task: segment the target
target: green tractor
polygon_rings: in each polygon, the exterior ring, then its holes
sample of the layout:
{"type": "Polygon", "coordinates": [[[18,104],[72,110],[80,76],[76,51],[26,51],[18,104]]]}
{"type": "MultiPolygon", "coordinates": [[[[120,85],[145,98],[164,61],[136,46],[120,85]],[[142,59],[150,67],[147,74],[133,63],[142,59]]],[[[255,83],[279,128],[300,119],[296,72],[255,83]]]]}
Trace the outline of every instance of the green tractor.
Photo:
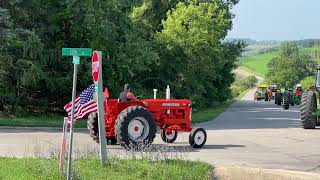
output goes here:
{"type": "Polygon", "coordinates": [[[289,88],[285,90],[282,97],[282,101],[283,109],[289,109],[290,105],[293,106],[296,104],[294,102],[293,89],[289,88]]]}
{"type": "Polygon", "coordinates": [[[293,95],[293,98],[294,104],[299,105],[301,104],[301,99],[303,91],[302,86],[301,84],[297,84],[296,87],[296,89],[293,95]]]}
{"type": "Polygon", "coordinates": [[[267,91],[268,85],[263,83],[261,83],[257,88],[257,90],[254,95],[254,99],[258,101],[262,99],[265,99],[263,100],[268,101],[268,96],[267,91]]]}
{"type": "Polygon", "coordinates": [[[282,102],[284,110],[285,109],[289,109],[290,105],[292,106],[296,105],[300,105],[301,103],[302,89],[302,88],[301,84],[297,84],[294,92],[293,88],[289,88],[284,91],[283,96],[282,102]]]}
{"type": "Polygon", "coordinates": [[[316,126],[320,125],[319,120],[320,114],[319,103],[320,99],[319,95],[320,87],[320,67],[319,65],[317,69],[316,85],[314,89],[314,87],[309,90],[302,93],[300,108],[300,114],[302,126],[305,129],[314,129],[316,126]]]}

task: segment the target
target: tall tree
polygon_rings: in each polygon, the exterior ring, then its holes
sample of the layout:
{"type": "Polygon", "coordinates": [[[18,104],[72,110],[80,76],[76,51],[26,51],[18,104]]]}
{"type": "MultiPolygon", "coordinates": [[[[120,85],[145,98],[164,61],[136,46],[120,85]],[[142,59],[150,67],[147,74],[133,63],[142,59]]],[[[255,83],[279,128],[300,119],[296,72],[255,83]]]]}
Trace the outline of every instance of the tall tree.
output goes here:
{"type": "Polygon", "coordinates": [[[279,55],[271,60],[268,64],[267,80],[270,82],[276,82],[281,84],[287,87],[291,87],[300,82],[304,78],[313,74],[314,74],[316,66],[316,61],[307,55],[300,54],[296,43],[292,42],[283,42],[280,48],[279,55]]]}
{"type": "Polygon", "coordinates": [[[205,106],[215,101],[221,101],[225,100],[229,94],[229,89],[230,83],[234,80],[231,71],[235,66],[236,59],[240,54],[242,48],[242,44],[224,44],[220,41],[225,38],[232,25],[232,15],[229,9],[229,5],[219,1],[210,1],[206,2],[192,1],[185,3],[178,3],[176,7],[168,12],[167,19],[162,22],[163,26],[162,31],[157,34],[157,39],[164,48],[161,67],[163,71],[167,70],[168,74],[162,74],[165,79],[173,79],[169,77],[175,77],[171,83],[176,90],[176,95],[180,97],[186,96],[191,97],[200,105],[205,106]]]}
{"type": "MultiPolygon", "coordinates": [[[[214,101],[221,101],[226,100],[230,92],[229,87],[233,80],[233,75],[230,71],[235,67],[235,63],[242,50],[242,44],[230,43],[221,43],[227,33],[231,29],[233,16],[230,9],[238,0],[137,0],[133,1],[123,0],[96,1],[92,0],[70,1],[43,0],[15,1],[8,0],[1,2],[0,17],[0,33],[5,35],[1,36],[0,55],[0,93],[16,98],[15,102],[17,109],[36,109],[32,106],[36,102],[49,110],[61,109],[69,100],[71,90],[72,72],[72,64],[69,59],[61,57],[61,47],[89,47],[103,51],[103,74],[105,85],[109,87],[112,97],[116,97],[126,82],[131,83],[136,93],[143,97],[151,97],[153,88],[163,89],[170,83],[174,97],[190,97],[198,107],[204,107],[214,101]]],[[[79,91],[92,83],[90,62],[83,60],[79,72],[79,91]]]]}

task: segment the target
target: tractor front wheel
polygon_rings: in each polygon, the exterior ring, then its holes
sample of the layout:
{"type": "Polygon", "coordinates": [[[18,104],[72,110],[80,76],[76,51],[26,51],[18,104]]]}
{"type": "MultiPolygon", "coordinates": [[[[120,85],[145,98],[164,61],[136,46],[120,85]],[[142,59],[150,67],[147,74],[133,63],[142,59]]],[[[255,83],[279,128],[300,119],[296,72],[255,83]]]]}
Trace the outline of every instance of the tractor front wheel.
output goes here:
{"type": "Polygon", "coordinates": [[[143,145],[148,145],[152,143],[156,135],[157,127],[154,119],[152,115],[148,110],[143,107],[139,106],[130,106],[123,110],[118,116],[115,127],[118,141],[124,148],[128,149],[132,149],[137,148],[141,145],[141,147],[146,147],[143,145]]]}
{"type": "Polygon", "coordinates": [[[190,145],[194,148],[199,148],[203,147],[203,146],[206,142],[207,137],[207,133],[206,133],[205,129],[201,128],[194,128],[190,133],[189,137],[189,141],[190,145]]]}
{"type": "Polygon", "coordinates": [[[316,116],[312,114],[316,111],[317,107],[316,94],[312,91],[307,91],[302,94],[302,96],[300,108],[300,112],[302,127],[305,129],[313,129],[316,127],[317,123],[316,116]]]}
{"type": "Polygon", "coordinates": [[[172,143],[176,140],[178,133],[178,132],[174,130],[170,130],[162,129],[161,132],[161,137],[163,141],[168,143],[172,143]]]}

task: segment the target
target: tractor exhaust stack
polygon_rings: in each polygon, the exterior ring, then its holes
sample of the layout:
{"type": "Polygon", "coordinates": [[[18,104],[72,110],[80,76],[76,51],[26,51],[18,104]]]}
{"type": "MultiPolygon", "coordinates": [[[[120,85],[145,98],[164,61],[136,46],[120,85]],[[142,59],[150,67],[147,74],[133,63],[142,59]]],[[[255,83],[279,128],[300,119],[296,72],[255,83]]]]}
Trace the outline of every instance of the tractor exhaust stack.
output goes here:
{"type": "Polygon", "coordinates": [[[157,89],[153,89],[154,95],[154,99],[158,98],[157,97],[157,92],[158,90],[157,89]]]}
{"type": "Polygon", "coordinates": [[[166,94],[166,99],[170,99],[170,90],[169,85],[167,85],[166,94]]]}

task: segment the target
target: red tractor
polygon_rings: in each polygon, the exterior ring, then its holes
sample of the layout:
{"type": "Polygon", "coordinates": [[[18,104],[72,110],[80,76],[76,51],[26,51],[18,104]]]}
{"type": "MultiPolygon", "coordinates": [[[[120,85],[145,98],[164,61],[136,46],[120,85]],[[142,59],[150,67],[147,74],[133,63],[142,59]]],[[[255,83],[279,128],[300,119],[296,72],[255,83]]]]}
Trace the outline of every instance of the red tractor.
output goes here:
{"type": "MultiPolygon", "coordinates": [[[[188,99],[144,99],[136,101],[120,102],[116,99],[109,99],[109,93],[105,91],[105,95],[106,99],[105,103],[105,114],[104,118],[105,120],[106,136],[108,144],[114,144],[118,143],[127,149],[137,147],[142,144],[147,145],[152,143],[156,135],[157,127],[159,127],[161,136],[163,141],[169,143],[173,143],[176,139],[179,131],[190,132],[189,139],[190,145],[194,148],[200,148],[205,144],[207,137],[206,131],[202,128],[191,128],[191,115],[192,107],[191,109],[192,102],[188,99]]],[[[90,134],[95,141],[99,142],[98,120],[96,112],[89,115],[87,125],[90,134]]]]}

